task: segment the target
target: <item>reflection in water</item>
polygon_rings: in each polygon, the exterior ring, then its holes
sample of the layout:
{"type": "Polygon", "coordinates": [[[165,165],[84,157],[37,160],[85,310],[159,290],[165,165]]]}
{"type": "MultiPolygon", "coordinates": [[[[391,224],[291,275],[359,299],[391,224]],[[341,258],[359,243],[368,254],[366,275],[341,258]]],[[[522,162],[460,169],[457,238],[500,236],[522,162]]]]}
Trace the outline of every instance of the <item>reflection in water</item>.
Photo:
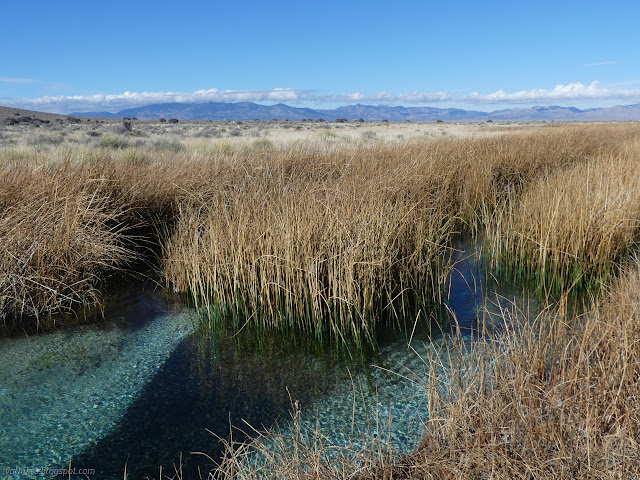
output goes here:
{"type": "Polygon", "coordinates": [[[456,244],[453,257],[453,268],[449,274],[446,299],[438,314],[441,323],[453,333],[466,336],[486,334],[503,326],[505,312],[515,309],[526,314],[536,313],[537,303],[527,292],[534,290],[524,283],[514,284],[503,279],[499,281],[489,272],[483,260],[482,245],[463,237],[456,244]]]}
{"type": "MultiPolygon", "coordinates": [[[[273,427],[282,415],[286,415],[291,404],[290,396],[309,404],[321,393],[326,393],[331,387],[327,373],[320,362],[296,353],[280,356],[255,353],[239,353],[230,339],[220,345],[216,352],[201,349],[195,337],[191,336],[179,345],[129,408],[117,427],[91,449],[76,459],[77,463],[97,469],[100,478],[121,478],[125,462],[133,478],[156,475],[160,464],[165,472],[181,462],[186,478],[197,478],[198,467],[203,472],[208,472],[212,462],[203,455],[189,455],[194,451],[203,452],[215,459],[220,455],[218,440],[214,434],[226,438],[232,425],[248,428],[246,423],[261,429],[273,427]]],[[[237,432],[233,435],[237,438],[241,435],[237,432]]]]}
{"type": "Polygon", "coordinates": [[[478,311],[482,306],[482,302],[484,297],[483,292],[485,288],[485,274],[480,265],[478,250],[469,242],[460,242],[455,246],[453,261],[454,266],[449,276],[447,298],[445,307],[452,327],[455,331],[459,331],[463,334],[468,334],[478,330],[478,311]]]}

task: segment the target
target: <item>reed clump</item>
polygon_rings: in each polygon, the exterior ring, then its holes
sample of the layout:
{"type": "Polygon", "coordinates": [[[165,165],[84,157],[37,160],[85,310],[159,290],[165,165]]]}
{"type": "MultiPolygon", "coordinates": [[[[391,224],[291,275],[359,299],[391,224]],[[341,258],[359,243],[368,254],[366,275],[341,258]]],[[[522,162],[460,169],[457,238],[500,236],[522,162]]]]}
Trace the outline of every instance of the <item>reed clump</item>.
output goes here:
{"type": "Polygon", "coordinates": [[[58,313],[73,313],[86,308],[102,308],[102,290],[108,277],[138,274],[140,259],[151,256],[157,242],[157,229],[172,219],[174,203],[179,191],[174,179],[186,185],[197,176],[168,159],[153,159],[143,150],[113,151],[78,146],[35,153],[8,149],[0,151],[0,306],[0,318],[4,327],[41,327],[43,318],[50,319],[58,313]]]}
{"type": "Polygon", "coordinates": [[[445,278],[447,252],[454,226],[446,199],[437,195],[438,176],[424,167],[428,164],[390,154],[387,149],[355,148],[332,151],[297,146],[273,155],[252,155],[230,166],[212,186],[180,204],[177,227],[166,243],[165,272],[176,289],[190,292],[211,318],[228,312],[240,326],[250,317],[266,327],[298,327],[318,335],[329,334],[337,338],[366,336],[375,321],[385,317],[400,321],[415,304],[436,302],[445,278]]]}
{"type": "Polygon", "coordinates": [[[0,187],[0,307],[1,318],[36,317],[66,311],[72,311],[80,306],[100,304],[99,287],[104,276],[117,270],[133,259],[134,255],[127,234],[128,225],[123,221],[129,208],[112,200],[108,187],[98,179],[78,177],[75,169],[67,163],[44,165],[34,169],[4,165],[0,187]]]}
{"type": "Polygon", "coordinates": [[[588,126],[557,126],[529,129],[500,135],[475,138],[462,138],[440,139],[419,147],[423,151],[420,156],[430,158],[434,167],[448,173],[447,180],[442,186],[456,204],[466,223],[476,231],[482,230],[483,213],[490,214],[509,194],[521,194],[527,187],[541,179],[547,174],[572,165],[583,163],[601,154],[616,154],[625,148],[626,142],[639,136],[638,125],[592,125],[588,126]]]}
{"type": "Polygon", "coordinates": [[[519,278],[536,278],[540,288],[557,295],[568,288],[592,290],[606,284],[618,265],[623,262],[636,247],[640,238],[640,150],[628,149],[617,154],[600,155],[579,163],[547,173],[520,195],[511,194],[493,212],[486,223],[485,236],[495,263],[519,278]]]}
{"type": "Polygon", "coordinates": [[[402,462],[402,470],[410,473],[409,478],[598,478],[637,478],[640,474],[639,438],[640,424],[640,385],[637,380],[640,372],[640,359],[636,353],[640,340],[639,318],[640,306],[640,265],[636,259],[622,277],[614,282],[609,295],[596,303],[582,318],[540,319],[480,345],[493,360],[490,364],[483,361],[447,395],[441,395],[435,387],[437,379],[429,380],[434,387],[429,390],[432,419],[418,450],[402,462]]]}

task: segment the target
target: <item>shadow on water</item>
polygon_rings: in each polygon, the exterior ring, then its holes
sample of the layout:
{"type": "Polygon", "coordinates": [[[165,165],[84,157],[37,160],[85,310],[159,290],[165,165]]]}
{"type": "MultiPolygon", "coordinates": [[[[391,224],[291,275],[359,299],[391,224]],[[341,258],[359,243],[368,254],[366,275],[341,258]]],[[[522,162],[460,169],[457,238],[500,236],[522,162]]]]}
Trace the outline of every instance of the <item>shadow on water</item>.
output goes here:
{"type": "Polygon", "coordinates": [[[101,439],[117,424],[133,401],[174,349],[193,330],[188,310],[181,306],[176,306],[160,292],[140,286],[110,305],[107,320],[99,319],[41,334],[0,339],[0,466],[16,469],[8,478],[32,478],[38,471],[40,477],[47,478],[43,470],[68,464],[69,458],[101,439]]]}
{"type": "Polygon", "coordinates": [[[94,309],[82,312],[78,316],[84,323],[93,324],[96,328],[106,331],[113,329],[122,329],[134,332],[146,326],[157,317],[164,314],[172,308],[180,305],[179,299],[168,293],[156,283],[150,280],[124,279],[120,283],[110,289],[108,295],[104,299],[105,306],[102,311],[94,309]]]}
{"type": "MultiPolygon", "coordinates": [[[[221,450],[218,440],[210,431],[222,437],[228,437],[230,425],[247,427],[245,422],[259,429],[269,428],[277,424],[282,415],[285,421],[293,399],[310,404],[317,396],[330,390],[331,383],[321,365],[296,353],[287,356],[239,353],[230,340],[218,346],[215,356],[211,350],[203,350],[193,334],[179,345],[129,408],[117,427],[94,446],[74,459],[75,465],[96,470],[95,478],[122,478],[125,464],[130,478],[158,478],[160,464],[168,474],[181,463],[185,478],[198,478],[198,469],[205,478],[213,463],[203,455],[193,455],[189,452],[203,452],[215,459],[219,458],[221,450]]],[[[238,438],[240,432],[234,432],[234,437],[238,438]]]]}

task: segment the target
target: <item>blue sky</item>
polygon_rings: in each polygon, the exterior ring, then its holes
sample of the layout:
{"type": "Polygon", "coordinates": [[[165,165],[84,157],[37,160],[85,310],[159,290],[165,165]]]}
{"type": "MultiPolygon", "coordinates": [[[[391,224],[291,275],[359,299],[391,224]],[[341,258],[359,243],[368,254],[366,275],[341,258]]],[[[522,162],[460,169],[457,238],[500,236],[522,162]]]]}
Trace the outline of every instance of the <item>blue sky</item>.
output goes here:
{"type": "Polygon", "coordinates": [[[350,103],[451,107],[485,110],[536,105],[567,105],[590,107],[640,103],[640,2],[628,1],[445,1],[273,1],[162,1],[146,2],[113,0],[101,2],[61,0],[57,2],[34,0],[27,2],[3,2],[0,8],[4,43],[0,53],[0,104],[57,112],[114,110],[163,101],[251,101],[323,108],[350,103]]]}

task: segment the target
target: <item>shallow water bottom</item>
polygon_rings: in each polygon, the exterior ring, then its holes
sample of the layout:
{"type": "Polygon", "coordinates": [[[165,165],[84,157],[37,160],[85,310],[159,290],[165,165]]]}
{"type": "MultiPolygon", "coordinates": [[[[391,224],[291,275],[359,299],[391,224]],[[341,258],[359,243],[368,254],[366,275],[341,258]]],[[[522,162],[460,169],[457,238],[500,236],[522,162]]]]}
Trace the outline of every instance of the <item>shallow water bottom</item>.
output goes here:
{"type": "Polygon", "coordinates": [[[148,383],[173,349],[192,331],[191,313],[186,309],[164,313],[154,297],[140,294],[136,300],[119,312],[124,316],[100,325],[84,326],[31,337],[4,339],[0,342],[0,466],[5,471],[18,469],[36,474],[13,475],[6,478],[33,478],[43,469],[67,464],[70,458],[89,446],[98,442],[119,422],[144,385],[148,383]],[[138,315],[142,312],[148,317],[142,324],[138,315]],[[125,317],[136,317],[136,322],[127,321],[125,317]]]}
{"type": "MultiPolygon", "coordinates": [[[[300,423],[305,435],[319,432],[335,445],[365,445],[372,437],[388,443],[399,451],[410,451],[421,437],[429,412],[424,380],[434,361],[438,365],[436,372],[445,372],[448,360],[442,352],[453,335],[470,335],[485,318],[487,324],[499,326],[504,296],[517,298],[517,292],[509,293],[489,285],[473,256],[461,247],[456,270],[450,275],[450,296],[445,313],[453,327],[434,337],[428,328],[380,337],[380,351],[365,362],[357,365],[337,361],[330,351],[321,356],[302,349],[242,348],[234,338],[224,338],[213,348],[193,333],[196,313],[184,306],[171,306],[163,296],[153,291],[136,291],[108,312],[108,321],[42,335],[0,340],[0,478],[47,478],[42,469],[68,466],[96,470],[93,478],[122,479],[125,465],[130,478],[158,478],[160,465],[165,473],[181,467],[187,478],[207,473],[212,466],[211,459],[190,452],[203,452],[215,460],[222,449],[216,435],[227,438],[232,425],[245,431],[274,429],[286,433],[292,431],[290,411],[300,405],[300,423]],[[484,317],[478,313],[481,306],[486,305],[484,317]]],[[[234,438],[242,438],[242,432],[234,429],[234,438]]]]}

